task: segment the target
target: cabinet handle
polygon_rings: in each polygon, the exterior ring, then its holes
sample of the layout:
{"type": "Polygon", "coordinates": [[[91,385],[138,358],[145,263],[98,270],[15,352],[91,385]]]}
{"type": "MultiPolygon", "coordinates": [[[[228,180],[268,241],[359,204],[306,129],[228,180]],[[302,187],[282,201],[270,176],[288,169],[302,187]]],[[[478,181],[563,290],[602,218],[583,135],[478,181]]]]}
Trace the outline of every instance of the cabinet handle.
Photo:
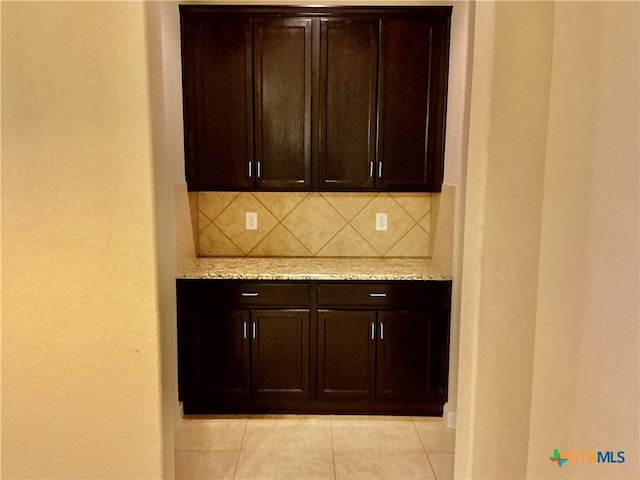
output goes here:
{"type": "Polygon", "coordinates": [[[243,323],[243,338],[246,339],[247,337],[247,323],[245,320],[243,323]]]}
{"type": "Polygon", "coordinates": [[[252,161],[249,161],[248,164],[248,174],[249,178],[252,178],[252,161]]]}
{"type": "Polygon", "coordinates": [[[243,297],[258,297],[259,295],[259,293],[257,292],[242,292],[241,295],[243,297]]]}
{"type": "Polygon", "coordinates": [[[382,161],[379,161],[378,164],[378,177],[381,178],[382,178],[382,171],[383,165],[382,161]]]}
{"type": "Polygon", "coordinates": [[[370,292],[369,295],[370,297],[377,298],[383,298],[387,296],[387,294],[385,293],[378,293],[370,292]]]}
{"type": "Polygon", "coordinates": [[[374,340],[375,338],[375,326],[373,322],[372,321],[370,325],[371,327],[371,340],[374,340]]]}
{"type": "Polygon", "coordinates": [[[369,167],[369,176],[370,178],[373,177],[373,170],[374,166],[373,161],[371,161],[369,167]]]}
{"type": "Polygon", "coordinates": [[[261,178],[261,163],[259,160],[257,163],[257,177],[260,178],[261,178]]]}
{"type": "Polygon", "coordinates": [[[381,321],[380,326],[380,340],[384,340],[384,325],[381,321]]]}
{"type": "Polygon", "coordinates": [[[253,322],[252,325],[252,338],[254,339],[256,338],[256,334],[257,330],[256,322],[253,322]]]}

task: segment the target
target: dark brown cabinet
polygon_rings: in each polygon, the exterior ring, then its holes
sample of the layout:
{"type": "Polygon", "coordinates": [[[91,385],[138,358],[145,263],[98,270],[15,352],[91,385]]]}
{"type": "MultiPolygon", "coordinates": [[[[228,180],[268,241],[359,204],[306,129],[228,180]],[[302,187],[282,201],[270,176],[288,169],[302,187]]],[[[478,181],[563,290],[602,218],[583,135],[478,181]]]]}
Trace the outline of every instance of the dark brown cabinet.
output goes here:
{"type": "Polygon", "coordinates": [[[415,408],[428,409],[427,405],[445,401],[447,380],[450,282],[401,282],[323,282],[318,285],[318,314],[319,328],[318,375],[319,394],[336,401],[336,409],[349,408],[347,403],[364,398],[375,399],[378,411],[394,413],[415,412],[415,408]]]}
{"type": "Polygon", "coordinates": [[[245,332],[250,321],[249,312],[245,310],[219,310],[212,308],[194,306],[189,309],[190,325],[181,331],[181,366],[189,365],[189,368],[182,368],[180,373],[181,377],[182,395],[186,398],[202,399],[215,398],[224,404],[249,398],[249,344],[245,332]]]}
{"type": "Polygon", "coordinates": [[[320,103],[318,124],[319,146],[318,168],[319,188],[323,190],[337,189],[344,190],[370,189],[375,187],[374,180],[376,135],[376,110],[379,22],[375,20],[360,20],[336,18],[320,20],[320,64],[319,81],[320,103]]]}
{"type": "Polygon", "coordinates": [[[379,312],[378,317],[377,395],[379,399],[385,401],[402,401],[427,399],[431,396],[438,397],[438,389],[442,387],[440,379],[433,375],[431,369],[438,359],[438,342],[443,332],[436,332],[433,325],[441,320],[433,312],[417,311],[394,311],[392,312],[379,312]]]}
{"type": "Polygon", "coordinates": [[[190,190],[224,190],[235,189],[246,190],[254,185],[248,170],[254,162],[252,28],[250,19],[244,17],[220,16],[205,12],[198,13],[182,12],[182,27],[183,109],[184,110],[186,175],[190,190]]]}
{"type": "Polygon", "coordinates": [[[308,284],[281,282],[249,282],[182,280],[177,282],[178,316],[179,390],[185,413],[249,411],[253,405],[260,404],[281,410],[280,402],[298,402],[309,397],[309,332],[310,324],[308,284]]]}
{"type": "Polygon", "coordinates": [[[186,170],[189,190],[237,190],[440,191],[443,173],[445,118],[451,7],[233,7],[181,5],[186,170]]]}
{"type": "Polygon", "coordinates": [[[448,24],[433,18],[420,18],[384,19],[381,24],[378,108],[379,109],[377,171],[376,183],[382,190],[441,191],[443,168],[447,74],[448,70],[448,24]]]}
{"type": "Polygon", "coordinates": [[[447,392],[451,281],[340,282],[336,281],[262,282],[182,279],[177,281],[179,387],[185,413],[340,413],[441,414],[447,392]]]}
{"type": "Polygon", "coordinates": [[[257,189],[311,189],[311,23],[310,19],[287,18],[283,19],[254,19],[255,127],[255,142],[256,162],[254,175],[257,189]]]}
{"type": "Polygon", "coordinates": [[[347,402],[355,400],[371,400],[375,399],[376,342],[375,338],[376,322],[375,312],[365,311],[351,311],[319,310],[318,315],[318,395],[320,399],[347,402]]]}
{"type": "Polygon", "coordinates": [[[251,355],[252,359],[251,372],[251,385],[252,393],[257,399],[273,397],[279,398],[304,399],[309,396],[309,310],[259,310],[252,312],[251,333],[251,355]]]}

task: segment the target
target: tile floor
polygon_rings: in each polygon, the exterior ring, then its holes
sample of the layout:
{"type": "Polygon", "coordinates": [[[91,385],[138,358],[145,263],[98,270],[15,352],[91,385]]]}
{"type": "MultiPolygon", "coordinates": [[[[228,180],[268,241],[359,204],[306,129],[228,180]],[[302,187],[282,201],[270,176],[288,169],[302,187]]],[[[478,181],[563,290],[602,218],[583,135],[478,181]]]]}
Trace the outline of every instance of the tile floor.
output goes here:
{"type": "Polygon", "coordinates": [[[315,416],[267,416],[261,417],[206,418],[187,418],[182,420],[176,435],[176,479],[183,480],[240,479],[245,480],[376,480],[453,479],[455,430],[446,427],[440,418],[402,417],[315,416]]]}

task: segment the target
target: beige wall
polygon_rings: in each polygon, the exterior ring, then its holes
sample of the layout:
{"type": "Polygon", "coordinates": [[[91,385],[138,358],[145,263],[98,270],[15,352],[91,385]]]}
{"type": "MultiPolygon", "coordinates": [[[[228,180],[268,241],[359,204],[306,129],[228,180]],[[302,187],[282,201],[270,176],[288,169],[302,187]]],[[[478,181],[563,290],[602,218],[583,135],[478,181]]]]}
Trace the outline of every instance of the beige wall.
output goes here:
{"type": "Polygon", "coordinates": [[[640,218],[639,159],[639,7],[638,3],[560,2],[554,4],[482,2],[476,5],[471,121],[466,206],[460,358],[459,411],[456,450],[456,478],[638,478],[638,402],[639,222],[640,218]],[[556,448],[565,454],[574,451],[626,451],[624,464],[568,464],[562,468],[548,460],[556,448]]]}
{"type": "Polygon", "coordinates": [[[158,268],[156,258],[150,98],[144,4],[140,3],[58,3],[2,2],[2,275],[2,474],[4,478],[161,478],[163,474],[162,389],[159,340],[158,268]]]}
{"type": "Polygon", "coordinates": [[[545,175],[534,364],[533,389],[528,466],[528,478],[597,478],[636,479],[640,477],[639,375],[640,197],[640,94],[640,4],[595,2],[583,3],[559,2],[556,6],[548,138],[545,175]],[[626,451],[624,464],[568,464],[560,468],[548,459],[555,448],[565,453],[573,451],[626,451]]]}
{"type": "Polygon", "coordinates": [[[456,478],[523,478],[526,474],[534,331],[536,315],[536,289],[550,68],[553,19],[553,5],[548,3],[481,2],[476,4],[473,76],[470,125],[460,339],[456,478]]]}
{"type": "Polygon", "coordinates": [[[174,476],[174,428],[180,418],[177,389],[177,348],[175,279],[177,269],[194,258],[195,253],[191,231],[187,191],[184,179],[182,105],[182,88],[180,62],[180,38],[178,8],[175,2],[144,2],[146,23],[147,57],[149,71],[152,137],[155,226],[154,235],[156,245],[157,284],[159,299],[159,306],[162,401],[162,422],[163,460],[165,479],[174,476]]]}

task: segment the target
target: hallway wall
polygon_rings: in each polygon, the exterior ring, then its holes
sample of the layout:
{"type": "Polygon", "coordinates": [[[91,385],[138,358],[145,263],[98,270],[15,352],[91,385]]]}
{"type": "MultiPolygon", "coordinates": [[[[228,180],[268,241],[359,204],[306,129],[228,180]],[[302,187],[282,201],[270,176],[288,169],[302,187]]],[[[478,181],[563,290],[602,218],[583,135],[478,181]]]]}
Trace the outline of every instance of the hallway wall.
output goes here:
{"type": "Polygon", "coordinates": [[[156,479],[164,477],[159,316],[154,207],[152,138],[144,4],[115,2],[2,2],[2,391],[2,477],[9,479],[29,478],[120,478],[156,479]]]}

